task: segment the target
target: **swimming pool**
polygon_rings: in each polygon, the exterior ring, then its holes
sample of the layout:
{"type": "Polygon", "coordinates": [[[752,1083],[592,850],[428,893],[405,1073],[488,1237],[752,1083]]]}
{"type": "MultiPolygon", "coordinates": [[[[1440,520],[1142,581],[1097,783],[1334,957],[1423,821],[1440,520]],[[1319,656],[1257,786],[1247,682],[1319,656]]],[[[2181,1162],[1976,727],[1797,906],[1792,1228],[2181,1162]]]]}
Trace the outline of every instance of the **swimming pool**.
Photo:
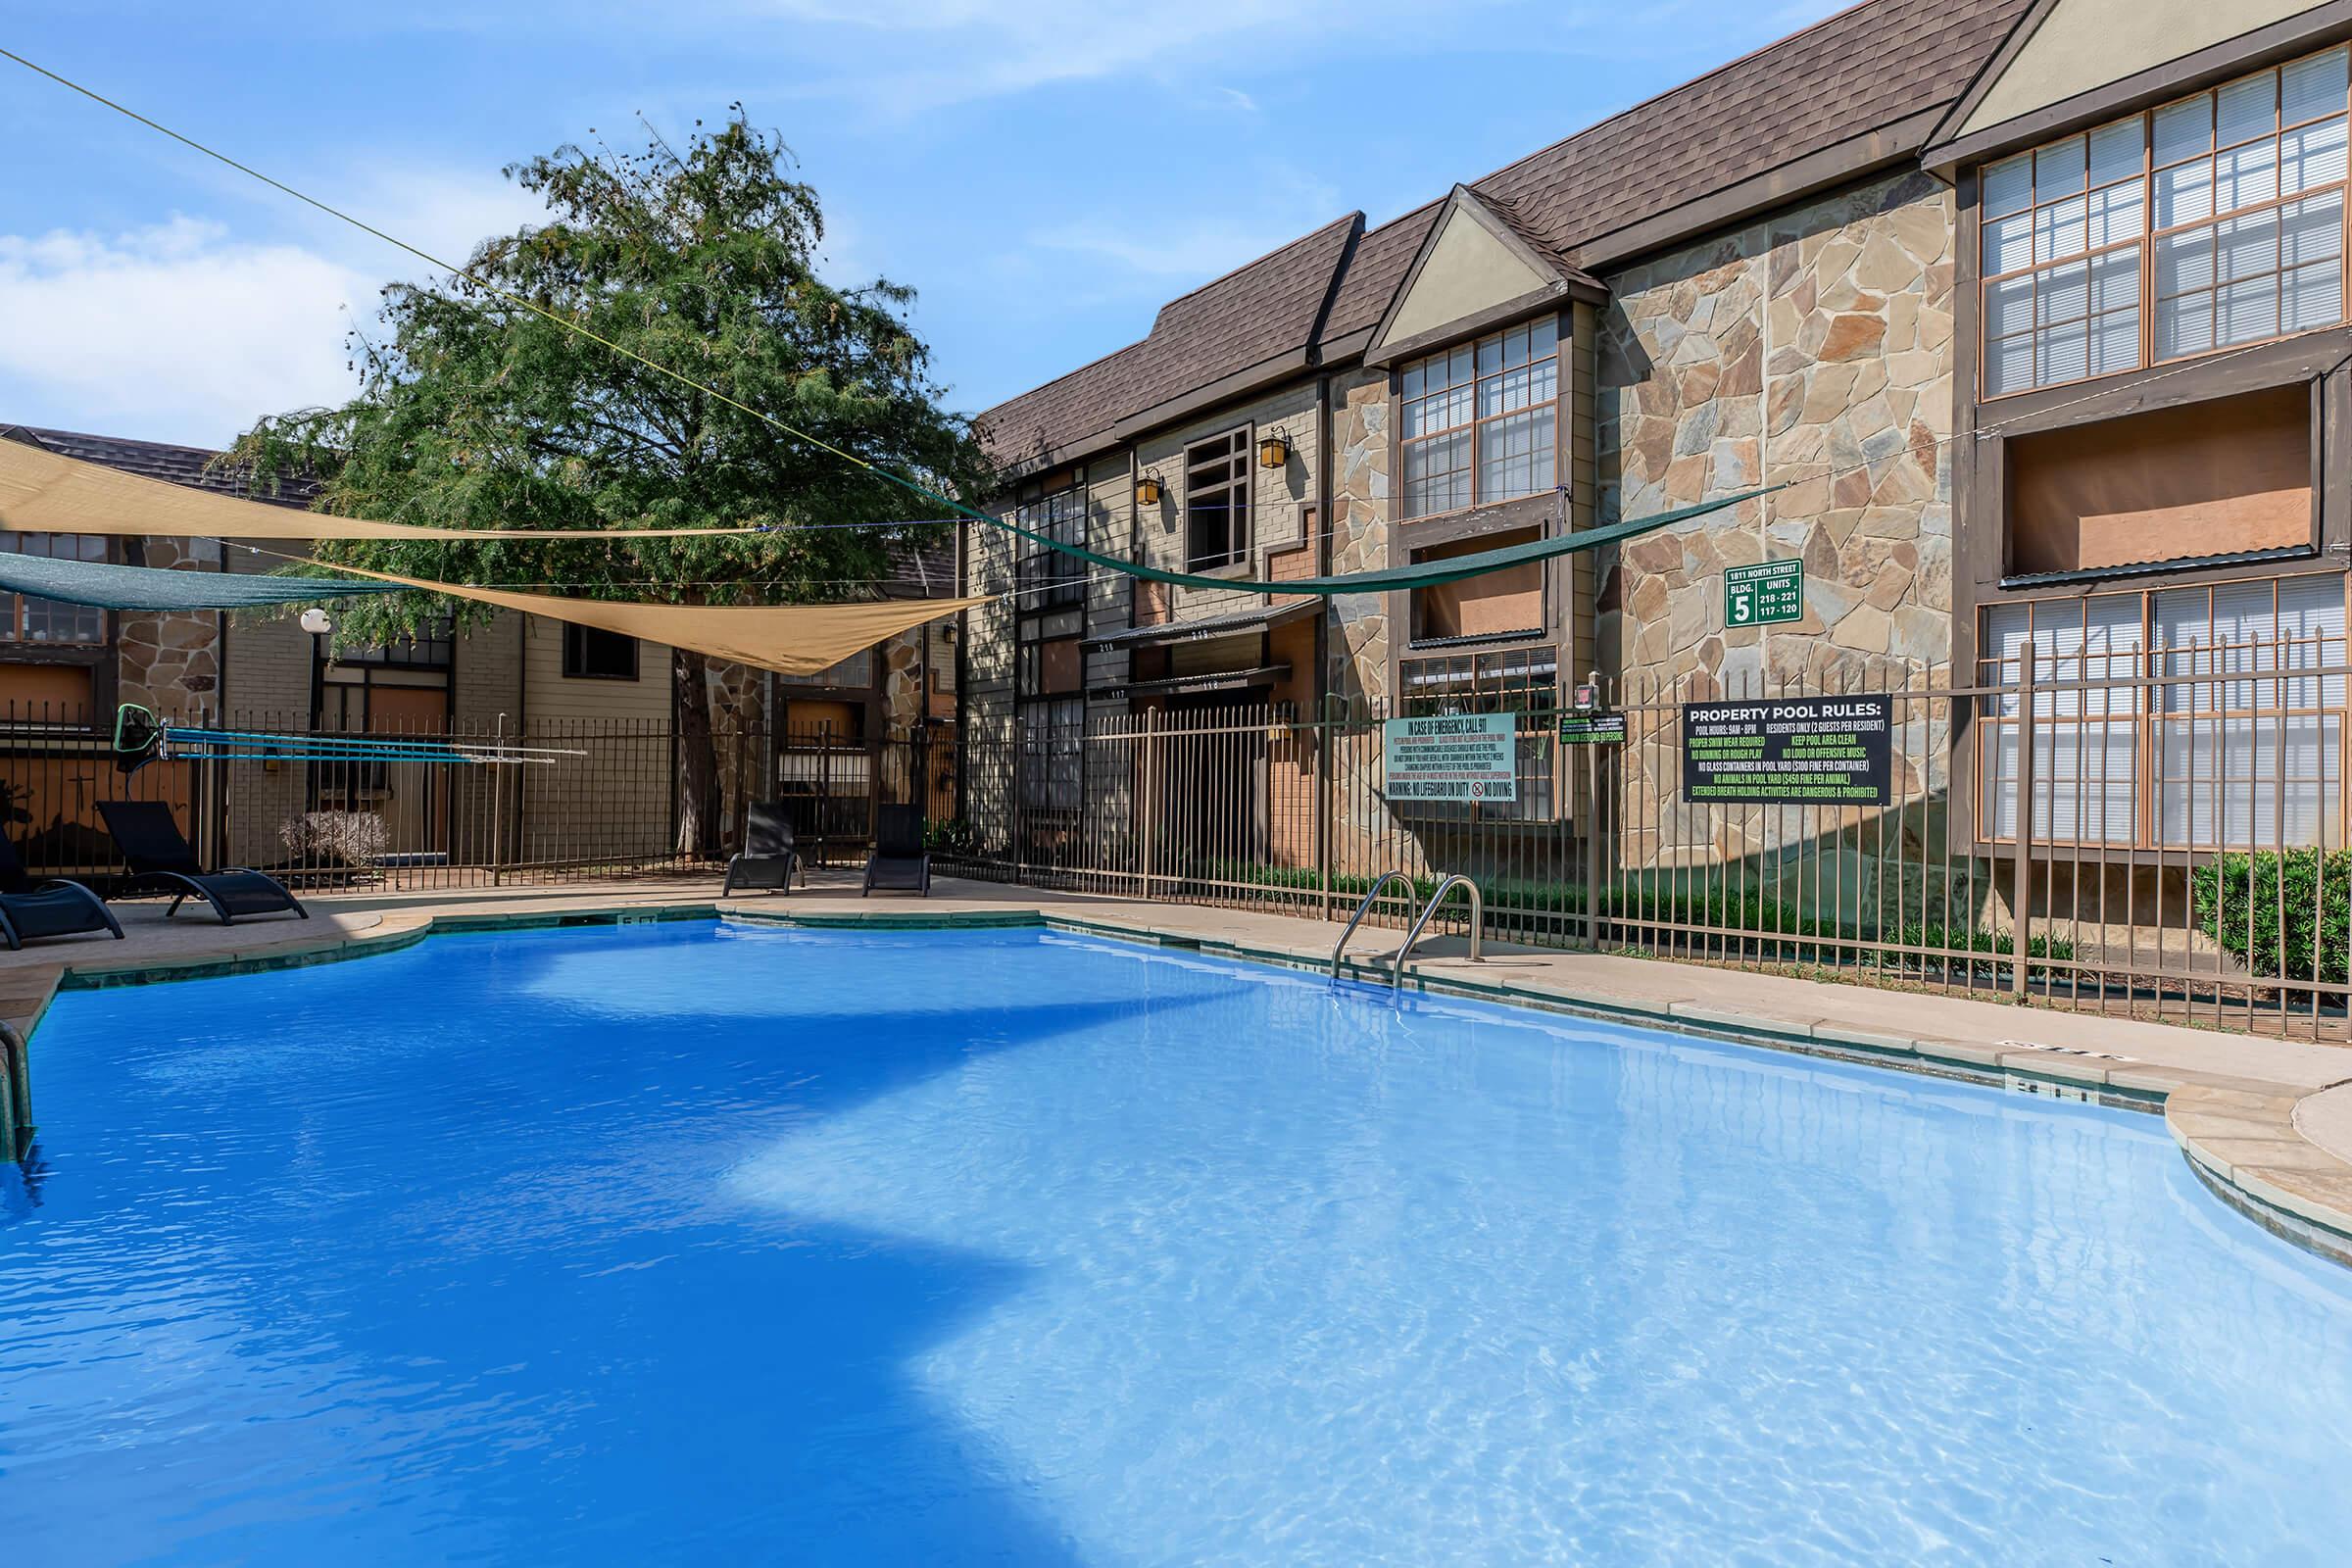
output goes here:
{"type": "Polygon", "coordinates": [[[358,963],[60,997],[34,1043],[39,1161],[0,1187],[0,1538],[24,1561],[1333,1563],[2319,1562],[2352,1539],[2352,1276],[2272,1240],[2200,1190],[2155,1118],[1497,1006],[1425,999],[1139,946],[1038,931],[853,933],[689,924],[450,937],[358,963]]]}

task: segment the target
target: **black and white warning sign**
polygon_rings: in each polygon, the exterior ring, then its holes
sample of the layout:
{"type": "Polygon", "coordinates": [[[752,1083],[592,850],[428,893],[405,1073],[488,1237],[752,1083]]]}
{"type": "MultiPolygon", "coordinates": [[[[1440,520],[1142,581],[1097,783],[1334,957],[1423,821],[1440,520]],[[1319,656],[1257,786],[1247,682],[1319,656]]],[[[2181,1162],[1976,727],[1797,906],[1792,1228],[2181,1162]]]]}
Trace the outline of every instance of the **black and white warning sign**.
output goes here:
{"type": "Polygon", "coordinates": [[[1889,802],[1893,698],[1886,693],[1851,696],[1685,704],[1682,710],[1684,797],[1691,802],[1807,805],[1886,805],[1889,802]]]}

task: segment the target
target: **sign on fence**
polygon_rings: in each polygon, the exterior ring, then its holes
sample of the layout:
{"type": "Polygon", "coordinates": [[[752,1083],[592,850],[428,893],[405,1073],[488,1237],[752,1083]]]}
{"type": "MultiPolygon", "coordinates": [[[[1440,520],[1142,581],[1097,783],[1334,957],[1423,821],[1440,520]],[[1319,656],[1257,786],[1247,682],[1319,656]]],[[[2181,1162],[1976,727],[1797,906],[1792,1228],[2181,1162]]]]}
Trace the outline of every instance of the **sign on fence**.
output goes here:
{"type": "Polygon", "coordinates": [[[1387,796],[1393,800],[1476,803],[1516,801],[1516,716],[1510,713],[1419,716],[1387,720],[1383,733],[1387,796]]]}
{"type": "Polygon", "coordinates": [[[1627,720],[1624,712],[1594,711],[1565,711],[1558,719],[1557,736],[1561,743],[1572,745],[1612,745],[1624,743],[1627,738],[1627,720]]]}
{"type": "Polygon", "coordinates": [[[1801,560],[1791,559],[1729,567],[1724,571],[1726,627],[1774,624],[1800,620],[1803,615],[1803,567],[1801,560]]]}
{"type": "Polygon", "coordinates": [[[1889,802],[1893,698],[1884,693],[1836,697],[1686,704],[1682,710],[1684,798],[1689,801],[1764,804],[1886,805],[1889,802]]]}

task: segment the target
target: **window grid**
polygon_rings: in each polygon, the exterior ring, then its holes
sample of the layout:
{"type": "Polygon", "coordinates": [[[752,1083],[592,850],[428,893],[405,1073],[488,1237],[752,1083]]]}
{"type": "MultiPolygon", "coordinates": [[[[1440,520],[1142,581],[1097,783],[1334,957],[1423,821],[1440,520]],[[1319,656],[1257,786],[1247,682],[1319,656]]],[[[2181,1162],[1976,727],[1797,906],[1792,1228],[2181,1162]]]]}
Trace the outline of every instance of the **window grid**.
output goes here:
{"type": "MultiPolygon", "coordinates": [[[[1079,559],[1024,538],[1015,571],[1021,611],[1059,607],[1080,602],[1085,590],[1085,564],[1079,559]]],[[[1075,484],[1031,498],[1016,508],[1013,519],[1018,526],[1063,544],[1084,547],[1087,506],[1083,488],[1075,484]]]]}
{"type": "Polygon", "coordinates": [[[1980,199],[1981,395],[1986,400],[2171,362],[2338,323],[2352,314],[2345,277],[2347,50],[2340,46],[1990,165],[1982,175],[1980,199]]]}
{"type": "Polygon", "coordinates": [[[2037,680],[2034,795],[2036,842],[2153,851],[2297,847],[2320,841],[2342,843],[2345,677],[2290,672],[2341,668],[2347,654],[2342,579],[2316,575],[1987,606],[1983,612],[1979,685],[2009,689],[1983,699],[1984,735],[1976,752],[1979,840],[2015,842],[2018,685],[2025,648],[2034,649],[2037,680]],[[2052,683],[2160,677],[2160,686],[2057,691],[2052,683]]]}
{"type": "Polygon", "coordinates": [[[1085,708],[1083,697],[1023,702],[1017,710],[1020,740],[1019,800],[1024,810],[1075,814],[1083,806],[1085,708]]]}
{"type": "Polygon", "coordinates": [[[1532,495],[1554,488],[1558,469],[1558,318],[1546,317],[1410,363],[1400,373],[1398,399],[1404,518],[1417,517],[1532,495]]]}
{"type": "MultiPolygon", "coordinates": [[[[0,623],[0,643],[53,647],[102,647],[106,640],[106,612],[98,609],[68,604],[31,595],[0,594],[0,606],[5,606],[4,623],[0,623]]],[[[108,542],[104,536],[27,532],[0,534],[0,550],[51,559],[101,562],[108,560],[108,542]]]]}
{"type": "Polygon", "coordinates": [[[1185,456],[1186,488],[1185,494],[1188,569],[1199,570],[1245,564],[1250,552],[1250,465],[1251,454],[1250,430],[1245,427],[1186,447],[1185,456]]]}

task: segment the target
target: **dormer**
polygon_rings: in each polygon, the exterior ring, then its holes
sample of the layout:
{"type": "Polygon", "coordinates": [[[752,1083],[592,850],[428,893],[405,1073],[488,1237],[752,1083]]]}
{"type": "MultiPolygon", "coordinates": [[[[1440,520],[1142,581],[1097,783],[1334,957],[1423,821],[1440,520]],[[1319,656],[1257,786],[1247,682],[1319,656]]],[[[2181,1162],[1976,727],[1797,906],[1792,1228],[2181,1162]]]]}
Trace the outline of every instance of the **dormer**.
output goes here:
{"type": "Polygon", "coordinates": [[[1451,191],[1366,349],[1366,364],[1381,367],[1547,312],[1563,312],[1572,299],[1603,302],[1606,290],[1524,230],[1505,202],[1484,198],[1468,186],[1456,184],[1451,191]]]}

